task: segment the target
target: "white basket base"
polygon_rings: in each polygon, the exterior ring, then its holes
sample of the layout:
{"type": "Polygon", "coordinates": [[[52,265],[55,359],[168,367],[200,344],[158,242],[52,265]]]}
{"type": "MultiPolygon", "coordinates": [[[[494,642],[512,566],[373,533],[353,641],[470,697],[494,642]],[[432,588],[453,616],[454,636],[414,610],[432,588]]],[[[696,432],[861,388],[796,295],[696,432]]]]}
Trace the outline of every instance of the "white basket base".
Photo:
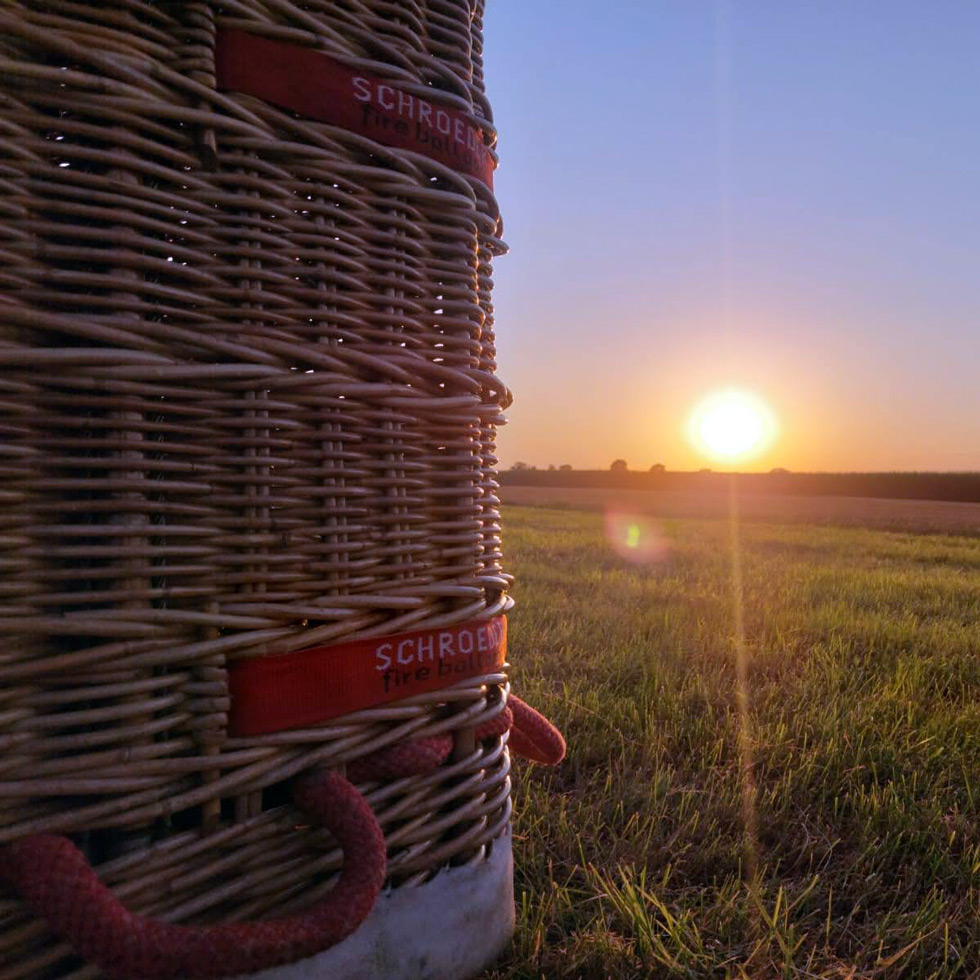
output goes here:
{"type": "Polygon", "coordinates": [[[513,867],[511,836],[509,830],[494,841],[489,858],[473,866],[447,869],[422,885],[401,887],[381,895],[370,915],[353,935],[330,949],[300,962],[247,975],[247,980],[465,980],[477,974],[503,952],[514,932],[513,867]]]}

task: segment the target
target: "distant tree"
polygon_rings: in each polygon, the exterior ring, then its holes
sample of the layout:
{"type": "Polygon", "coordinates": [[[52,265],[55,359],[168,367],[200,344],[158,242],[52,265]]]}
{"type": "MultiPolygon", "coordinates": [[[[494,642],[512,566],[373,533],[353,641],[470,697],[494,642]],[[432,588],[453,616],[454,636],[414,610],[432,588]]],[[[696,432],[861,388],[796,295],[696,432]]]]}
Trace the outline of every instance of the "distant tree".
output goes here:
{"type": "Polygon", "coordinates": [[[770,475],[779,476],[789,475],[790,471],[788,469],[781,467],[776,467],[770,470],[770,475]]]}
{"type": "Polygon", "coordinates": [[[704,467],[706,468],[701,468],[698,472],[702,474],[708,474],[712,473],[712,469],[710,468],[704,467]]]}
{"type": "Polygon", "coordinates": [[[555,464],[549,464],[548,469],[550,471],[555,471],[557,468],[555,464]]]}
{"type": "Polygon", "coordinates": [[[660,463],[656,463],[651,466],[649,472],[658,474],[666,472],[666,468],[664,464],[660,463]]]}
{"type": "Polygon", "coordinates": [[[610,471],[615,472],[626,472],[628,469],[627,462],[623,459],[615,459],[610,466],[610,471]]]}
{"type": "Polygon", "coordinates": [[[560,471],[571,471],[573,467],[569,464],[562,464],[558,467],[560,471]]]}
{"type": "Polygon", "coordinates": [[[518,471],[527,470],[530,468],[526,462],[521,461],[517,461],[512,464],[511,469],[513,471],[518,471]]]}

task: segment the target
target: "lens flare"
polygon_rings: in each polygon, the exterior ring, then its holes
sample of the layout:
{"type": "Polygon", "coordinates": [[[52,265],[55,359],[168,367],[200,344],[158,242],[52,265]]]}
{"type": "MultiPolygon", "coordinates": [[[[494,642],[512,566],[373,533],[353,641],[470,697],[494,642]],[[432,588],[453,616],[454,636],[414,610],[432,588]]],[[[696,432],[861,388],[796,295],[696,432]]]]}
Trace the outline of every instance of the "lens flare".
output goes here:
{"type": "Polygon", "coordinates": [[[710,394],[694,409],[689,424],[689,435],[694,445],[707,457],[727,462],[743,461],[758,455],[771,445],[777,433],[777,424],[769,407],[759,398],[751,393],[731,389],[710,394]]]}
{"type": "Polygon", "coordinates": [[[655,521],[645,516],[618,511],[611,511],[606,514],[606,532],[608,541],[616,553],[625,560],[638,564],[647,564],[659,562],[665,559],[669,550],[667,541],[662,531],[655,521]]]}

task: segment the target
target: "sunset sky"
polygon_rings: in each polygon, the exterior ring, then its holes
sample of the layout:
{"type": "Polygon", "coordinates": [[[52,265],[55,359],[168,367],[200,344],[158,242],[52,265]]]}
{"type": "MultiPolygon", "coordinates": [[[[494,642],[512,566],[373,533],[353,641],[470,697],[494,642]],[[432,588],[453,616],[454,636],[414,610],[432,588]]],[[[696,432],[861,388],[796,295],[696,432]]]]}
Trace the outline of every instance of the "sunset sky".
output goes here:
{"type": "Polygon", "coordinates": [[[500,135],[501,166],[495,182],[511,253],[494,267],[500,372],[517,396],[500,439],[501,462],[605,467],[618,456],[639,470],[659,461],[676,470],[708,465],[687,437],[688,418],[698,401],[717,389],[742,388],[767,402],[780,429],[770,449],[742,469],[845,470],[980,470],[980,3],[918,0],[609,0],[490,0],[486,25],[487,81],[500,135]]]}

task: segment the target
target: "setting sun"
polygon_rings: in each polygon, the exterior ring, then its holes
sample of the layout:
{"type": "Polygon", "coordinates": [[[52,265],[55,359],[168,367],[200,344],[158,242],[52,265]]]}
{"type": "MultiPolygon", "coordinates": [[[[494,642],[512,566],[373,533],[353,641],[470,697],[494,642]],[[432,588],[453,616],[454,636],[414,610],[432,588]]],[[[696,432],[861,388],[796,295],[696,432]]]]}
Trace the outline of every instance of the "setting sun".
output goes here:
{"type": "Polygon", "coordinates": [[[695,409],[691,417],[689,429],[692,440],[699,450],[709,457],[727,462],[746,460],[764,451],[772,443],[776,429],[775,419],[767,405],[755,395],[737,390],[727,390],[709,395],[695,409]]]}

